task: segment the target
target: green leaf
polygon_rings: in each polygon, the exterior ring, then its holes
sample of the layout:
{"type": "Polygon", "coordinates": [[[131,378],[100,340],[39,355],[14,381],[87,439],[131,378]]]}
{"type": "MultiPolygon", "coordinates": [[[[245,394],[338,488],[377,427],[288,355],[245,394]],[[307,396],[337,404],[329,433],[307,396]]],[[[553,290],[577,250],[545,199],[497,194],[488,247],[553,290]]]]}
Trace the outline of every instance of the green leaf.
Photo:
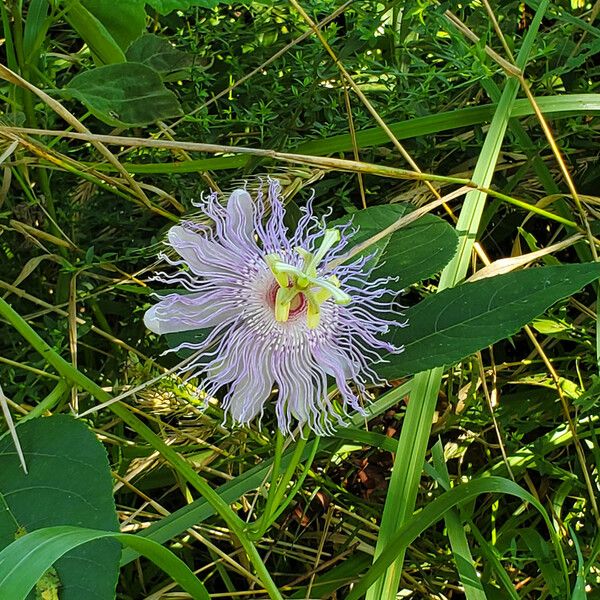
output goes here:
{"type": "Polygon", "coordinates": [[[197,6],[203,8],[213,8],[220,4],[222,0],[146,0],[147,3],[162,15],[166,15],[175,10],[185,10],[193,6],[197,6]]]}
{"type": "Polygon", "coordinates": [[[71,80],[65,89],[67,94],[81,101],[97,118],[110,125],[123,127],[148,124],[157,120],[181,115],[181,108],[175,95],[165,87],[158,73],[149,67],[139,63],[120,63],[100,67],[80,73],[71,80]]]}
{"type": "Polygon", "coordinates": [[[145,0],[130,0],[118,2],[117,3],[113,0],[82,0],[83,6],[100,21],[123,51],[136,39],[142,34],[146,26],[145,0]]]}
{"type": "MultiPolygon", "coordinates": [[[[118,523],[112,492],[112,480],[106,453],[103,447],[83,423],[67,416],[59,415],[51,417],[34,419],[18,425],[18,433],[29,472],[26,476],[21,468],[11,439],[6,436],[0,439],[0,509],[0,549],[9,546],[18,534],[57,525],[75,525],[117,531],[118,523]]],[[[96,600],[113,600],[117,581],[120,550],[119,545],[112,540],[99,540],[79,547],[61,558],[55,566],[60,582],[60,600],[80,600],[84,597],[96,600]]],[[[15,599],[25,597],[0,593],[0,598],[15,599]]]]}
{"type": "Polygon", "coordinates": [[[175,71],[191,67],[194,63],[194,57],[190,54],[180,51],[174,47],[165,39],[153,34],[148,34],[142,36],[133,42],[126,52],[127,61],[141,63],[149,67],[164,76],[175,71]]]}
{"type": "MultiPolygon", "coordinates": [[[[113,542],[113,538],[135,550],[153,561],[196,600],[209,600],[209,596],[202,582],[198,580],[186,564],[170,551],[152,540],[134,535],[110,531],[103,531],[71,526],[60,526],[41,529],[21,537],[0,552],[0,599],[22,600],[54,562],[67,553],[72,553],[82,545],[86,547],[103,542],[113,542]]],[[[79,600],[91,598],[102,598],[94,588],[83,595],[81,588],[74,594],[67,595],[66,589],[60,586],[60,600],[79,600]]],[[[87,582],[82,574],[80,582],[87,582]]]]}
{"type": "MultiPolygon", "coordinates": [[[[390,129],[398,140],[409,139],[419,136],[424,136],[464,127],[469,127],[492,119],[498,108],[497,103],[488,105],[464,108],[410,119],[403,121],[389,124],[390,129]]],[[[600,94],[564,94],[559,96],[537,97],[536,101],[541,111],[546,115],[564,112],[576,114],[597,114],[600,110],[600,94]]],[[[340,134],[334,136],[303,142],[296,147],[294,151],[301,154],[324,155],[340,152],[352,151],[353,143],[351,134],[340,134]]],[[[391,143],[389,137],[379,126],[356,132],[356,142],[359,149],[391,143]]],[[[528,99],[517,99],[508,109],[512,118],[531,115],[533,110],[528,99]]]]}
{"type": "MultiPolygon", "coordinates": [[[[441,270],[453,258],[458,242],[458,238],[453,228],[442,219],[433,215],[427,214],[366,249],[365,254],[377,252],[378,267],[373,275],[379,277],[397,277],[398,281],[392,282],[392,288],[401,289],[433,275],[441,270]]],[[[404,204],[374,206],[354,213],[350,216],[333,222],[332,225],[339,225],[352,219],[353,225],[359,229],[349,242],[348,249],[367,240],[412,211],[414,207],[404,204]]]]}
{"type": "Polygon", "coordinates": [[[47,15],[49,9],[48,0],[32,0],[29,5],[25,22],[23,37],[23,50],[27,61],[36,65],[39,57],[38,52],[50,25],[50,20],[47,15]]]}
{"type": "Polygon", "coordinates": [[[458,237],[454,229],[442,219],[433,215],[424,215],[423,217],[392,234],[389,242],[383,253],[376,274],[382,277],[398,277],[398,281],[394,285],[399,289],[405,288],[410,285],[438,273],[454,256],[458,243],[458,237]]]}
{"type": "Polygon", "coordinates": [[[95,57],[104,64],[120,63],[125,61],[125,55],[106,27],[88,10],[77,0],[73,0],[66,5],[65,17],[68,22],[84,41],[87,45],[95,57]]]}
{"type": "Polygon", "coordinates": [[[378,365],[377,371],[382,376],[391,379],[446,365],[451,365],[479,350],[513,334],[557,301],[578,291],[584,286],[600,277],[600,264],[596,263],[579,264],[534,268],[464,284],[437,292],[405,312],[408,327],[396,329],[390,338],[393,343],[405,346],[403,353],[384,357],[390,362],[378,365]]]}

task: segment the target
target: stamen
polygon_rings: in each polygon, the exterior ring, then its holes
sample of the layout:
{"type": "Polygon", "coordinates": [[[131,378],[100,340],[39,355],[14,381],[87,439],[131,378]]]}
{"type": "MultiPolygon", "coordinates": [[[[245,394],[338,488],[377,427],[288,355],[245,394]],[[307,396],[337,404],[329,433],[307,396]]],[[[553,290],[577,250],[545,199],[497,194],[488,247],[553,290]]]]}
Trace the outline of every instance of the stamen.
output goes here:
{"type": "Polygon", "coordinates": [[[321,242],[321,245],[318,251],[314,257],[314,261],[312,264],[316,270],[316,266],[321,262],[325,255],[333,246],[339,242],[341,237],[339,230],[335,229],[327,229],[325,233],[321,242]]]}
{"type": "Polygon", "coordinates": [[[287,275],[282,271],[275,266],[285,264],[281,260],[280,256],[276,254],[269,254],[265,256],[265,260],[267,264],[271,270],[278,284],[282,287],[288,287],[289,283],[287,275]]]}
{"type": "Polygon", "coordinates": [[[265,259],[277,282],[280,287],[276,294],[275,301],[275,317],[278,322],[286,322],[290,316],[290,307],[293,300],[300,294],[305,295],[308,301],[307,316],[307,324],[310,329],[316,328],[320,321],[320,310],[322,303],[332,298],[337,305],[348,305],[351,301],[351,297],[340,289],[340,280],[334,276],[323,278],[317,276],[317,267],[327,253],[340,239],[340,232],[336,229],[329,229],[324,232],[318,251],[314,254],[301,247],[296,247],[295,251],[304,259],[302,268],[287,263],[277,254],[268,254],[265,259]]]}

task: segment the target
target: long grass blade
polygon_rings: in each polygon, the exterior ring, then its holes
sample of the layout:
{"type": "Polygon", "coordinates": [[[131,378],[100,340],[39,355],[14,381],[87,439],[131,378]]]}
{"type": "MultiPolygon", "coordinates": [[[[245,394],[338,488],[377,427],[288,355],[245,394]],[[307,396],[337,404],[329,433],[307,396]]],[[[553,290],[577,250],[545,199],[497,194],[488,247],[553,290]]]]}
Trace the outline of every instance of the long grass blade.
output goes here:
{"type": "MultiPolygon", "coordinates": [[[[444,369],[438,368],[416,374],[401,433],[389,488],[382,518],[381,527],[375,554],[376,559],[388,548],[396,532],[405,523],[409,522],[415,504],[433,416],[441,384],[444,369]]],[[[441,274],[439,290],[454,286],[464,278],[467,273],[472,250],[485,204],[486,194],[478,190],[467,194],[457,225],[460,238],[457,254],[441,274]]],[[[519,87],[519,81],[511,78],[507,81],[482,149],[472,179],[483,187],[489,187],[519,87]]],[[[367,593],[367,600],[380,600],[395,597],[401,575],[404,555],[402,550],[383,574],[374,583],[367,593]]],[[[548,2],[541,3],[522,46],[516,64],[520,69],[524,68],[548,2]]]]}
{"type": "Polygon", "coordinates": [[[8,429],[15,445],[17,454],[24,472],[27,473],[27,467],[24,455],[10,411],[7,399],[0,385],[0,404],[2,408],[2,411],[6,421],[8,429]]]}

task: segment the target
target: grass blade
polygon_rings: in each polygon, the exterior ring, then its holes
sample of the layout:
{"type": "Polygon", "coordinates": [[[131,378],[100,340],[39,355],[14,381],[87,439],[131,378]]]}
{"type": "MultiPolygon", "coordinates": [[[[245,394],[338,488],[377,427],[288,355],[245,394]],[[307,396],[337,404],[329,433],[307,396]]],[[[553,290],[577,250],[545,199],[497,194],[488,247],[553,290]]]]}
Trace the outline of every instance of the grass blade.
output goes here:
{"type": "MultiPolygon", "coordinates": [[[[358,600],[367,589],[384,575],[387,567],[395,561],[397,556],[403,553],[408,545],[429,527],[441,519],[449,510],[478,496],[485,493],[496,493],[513,495],[529,503],[537,509],[543,518],[547,526],[553,542],[553,546],[565,577],[565,587],[569,588],[568,572],[561,546],[553,527],[551,519],[541,503],[519,485],[507,479],[494,477],[482,479],[476,479],[451,489],[433,501],[410,520],[404,523],[390,538],[390,543],[379,555],[377,559],[358,584],[354,588],[346,600],[358,600]]],[[[396,592],[389,594],[384,592],[378,599],[395,598],[396,592]]]]}
{"type": "Polygon", "coordinates": [[[93,530],[71,526],[57,526],[40,529],[20,537],[0,552],[0,597],[15,600],[25,598],[41,577],[52,565],[57,560],[72,549],[94,540],[106,538],[114,538],[127,546],[131,546],[158,565],[164,571],[196,600],[209,600],[209,595],[201,581],[197,579],[189,567],[174,554],[156,542],[130,534],[123,534],[116,532],[93,530]]]}

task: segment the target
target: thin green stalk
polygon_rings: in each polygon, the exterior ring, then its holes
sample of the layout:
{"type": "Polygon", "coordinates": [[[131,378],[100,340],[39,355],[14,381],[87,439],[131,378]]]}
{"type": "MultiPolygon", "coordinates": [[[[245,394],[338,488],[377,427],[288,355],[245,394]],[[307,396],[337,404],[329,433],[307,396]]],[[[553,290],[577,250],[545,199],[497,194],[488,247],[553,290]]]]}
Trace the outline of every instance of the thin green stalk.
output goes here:
{"type": "Polygon", "coordinates": [[[288,506],[301,488],[306,478],[311,471],[311,466],[319,447],[320,438],[316,437],[313,442],[301,473],[296,482],[287,495],[272,515],[270,524],[274,523],[288,506]]]}
{"type": "Polygon", "coordinates": [[[277,488],[277,483],[280,476],[282,454],[283,456],[284,437],[281,431],[277,428],[276,440],[271,477],[271,481],[269,487],[266,504],[261,517],[249,528],[249,532],[253,540],[260,539],[268,527],[264,525],[268,515],[272,513],[275,500],[275,496],[277,488]]]}
{"type": "Polygon", "coordinates": [[[42,416],[44,412],[52,410],[70,390],[72,386],[64,380],[60,380],[52,391],[27,414],[18,421],[20,423],[42,416]]]}
{"type": "MultiPolygon", "coordinates": [[[[249,528],[252,533],[252,539],[260,539],[268,529],[274,522],[279,514],[281,505],[287,506],[293,497],[292,493],[288,494],[287,501],[284,502],[288,486],[302,458],[307,441],[307,431],[305,431],[304,436],[296,443],[293,454],[282,477],[278,482],[281,459],[283,452],[283,443],[277,447],[276,452],[275,460],[278,464],[274,464],[273,476],[266,507],[261,517],[256,525],[249,528]],[[274,470],[277,465],[277,471],[274,470]]],[[[281,437],[281,442],[283,442],[283,435],[279,433],[277,441],[279,445],[279,437],[281,437]]]]}
{"type": "MultiPolygon", "coordinates": [[[[230,507],[212,488],[207,481],[198,475],[190,464],[140,420],[123,404],[119,402],[110,405],[110,409],[149,444],[153,448],[191,485],[201,494],[225,522],[231,531],[240,541],[270,597],[275,600],[283,600],[256,548],[245,533],[245,524],[230,507]]],[[[89,393],[99,401],[104,402],[111,400],[111,396],[100,387],[65,360],[39,336],[13,308],[4,300],[0,298],[0,315],[14,327],[25,339],[63,377],[89,393]]]]}
{"type": "Polygon", "coordinates": [[[277,506],[281,503],[286,492],[287,487],[293,476],[297,467],[300,462],[305,447],[308,440],[307,437],[303,437],[297,442],[291,459],[288,465],[280,483],[278,486],[275,496],[274,505],[277,506]]]}
{"type": "MultiPolygon", "coordinates": [[[[375,555],[375,560],[388,547],[398,529],[409,520],[414,510],[430,432],[444,369],[438,368],[416,374],[401,432],[381,524],[375,555]]],[[[439,290],[454,286],[462,280],[466,275],[487,195],[479,190],[467,193],[456,228],[460,235],[459,248],[453,260],[444,270],[440,279],[439,290]]],[[[477,185],[486,188],[490,185],[504,136],[519,87],[518,79],[507,79],[501,99],[493,118],[472,178],[477,185]]],[[[366,596],[367,600],[391,600],[396,597],[404,560],[404,549],[400,549],[397,558],[371,587],[366,596]]],[[[518,57],[517,67],[522,70],[525,66],[541,21],[549,0],[543,0],[532,22],[518,57]]]]}

